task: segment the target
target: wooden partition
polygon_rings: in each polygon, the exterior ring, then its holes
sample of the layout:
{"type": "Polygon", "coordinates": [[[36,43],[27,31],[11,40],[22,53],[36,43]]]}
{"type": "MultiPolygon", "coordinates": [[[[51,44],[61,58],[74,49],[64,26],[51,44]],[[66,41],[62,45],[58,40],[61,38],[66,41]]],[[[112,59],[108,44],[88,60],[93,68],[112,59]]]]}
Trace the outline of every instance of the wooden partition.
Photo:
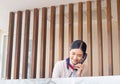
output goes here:
{"type": "Polygon", "coordinates": [[[27,10],[24,12],[19,10],[16,14],[17,18],[16,24],[14,23],[15,17],[15,13],[14,12],[10,12],[9,23],[8,44],[7,48],[7,52],[6,79],[11,79],[11,71],[13,65],[14,68],[14,79],[19,79],[21,75],[20,70],[22,70],[22,76],[23,79],[28,78],[45,78],[50,77],[52,76],[52,72],[54,65],[58,60],[62,60],[69,56],[69,48],[73,40],[79,39],[84,40],[87,44],[87,59],[85,62],[88,66],[88,70],[89,76],[94,76],[115,75],[119,75],[120,73],[120,56],[119,50],[120,52],[120,47],[116,48],[115,47],[116,45],[120,45],[120,0],[117,0],[115,5],[117,9],[116,13],[117,15],[117,20],[114,21],[112,17],[112,3],[110,3],[114,0],[98,0],[94,1],[81,2],[74,4],[75,3],[70,3],[66,5],[55,6],[51,6],[50,8],[45,7],[41,8],[34,8],[34,10],[27,10]],[[28,66],[29,52],[29,47],[30,34],[32,34],[32,54],[30,54],[31,58],[31,65],[28,66]],[[12,51],[14,47],[13,44],[14,29],[14,25],[16,25],[16,30],[15,49],[15,60],[11,60],[13,59],[12,55],[12,51]],[[24,38],[23,49],[21,49],[21,41],[22,29],[22,25],[24,25],[24,38]],[[20,59],[21,54],[23,55],[22,64],[22,69],[20,67],[20,59]],[[28,77],[28,68],[30,71],[30,77],[28,77]],[[114,33],[113,29],[119,32],[114,34],[112,33],[114,33]],[[25,19],[23,19],[22,14],[23,14],[25,13],[25,19]],[[119,67],[114,67],[116,66],[116,62],[117,62],[119,67]],[[118,39],[112,40],[118,36],[118,39]],[[103,5],[104,1],[105,3],[105,8],[103,5]],[[60,34],[56,34],[56,31],[60,32],[58,33],[60,34]],[[39,37],[40,37],[40,43],[38,41],[39,37]],[[117,43],[114,47],[113,43],[117,43]],[[14,61],[14,66],[13,64],[12,66],[12,61],[14,61]],[[112,27],[113,25],[117,26],[113,28],[112,27]],[[31,16],[33,12],[33,16],[31,19],[31,16]],[[23,50],[23,53],[21,53],[21,50],[23,50]],[[117,61],[112,59],[118,59],[117,61]],[[46,67],[48,67],[48,70],[46,70],[46,67]],[[25,20],[24,23],[21,21],[25,20]],[[105,14],[104,13],[103,15],[104,11],[106,11],[105,14]],[[40,44],[41,45],[39,47],[38,44],[40,44]],[[38,31],[41,30],[41,33],[38,31]],[[118,23],[118,25],[114,24],[118,23]],[[29,25],[33,24],[33,26],[29,25]],[[31,29],[33,30],[31,33],[31,29]],[[47,58],[49,58],[48,62],[47,58]],[[29,66],[31,66],[30,70],[29,66]],[[33,18],[33,21],[31,21],[32,19],[33,18]],[[58,38],[58,40],[55,39],[58,38]],[[66,46],[67,43],[67,48],[66,46]],[[48,48],[50,49],[45,49],[48,48]],[[67,51],[68,53],[65,52],[67,51]],[[39,57],[40,59],[37,58],[39,57]]]}
{"type": "Polygon", "coordinates": [[[22,25],[22,11],[18,11],[17,14],[17,20],[16,33],[16,40],[15,44],[16,42],[15,49],[15,54],[14,67],[14,79],[18,79],[19,77],[20,64],[20,60],[21,48],[21,39],[22,25]]]}
{"type": "MultiPolygon", "coordinates": [[[[69,8],[68,13],[69,11],[68,15],[69,19],[68,17],[68,47],[69,45],[70,46],[73,40],[73,32],[74,22],[73,24],[74,20],[73,18],[75,17],[73,17],[74,9],[74,5],[73,4],[69,4],[69,8]]],[[[69,52],[68,50],[68,54],[69,56],[69,52]]],[[[68,48],[69,51],[69,47],[68,48]]]]}
{"type": "Polygon", "coordinates": [[[83,3],[81,2],[79,3],[78,4],[78,39],[81,39],[82,41],[83,37],[83,3]]]}
{"type": "Polygon", "coordinates": [[[101,6],[101,0],[97,0],[97,24],[98,32],[97,30],[98,34],[98,43],[99,47],[98,45],[98,50],[99,64],[99,75],[102,76],[103,74],[103,52],[102,47],[103,49],[102,38],[102,19],[101,6]]]}
{"type": "Polygon", "coordinates": [[[88,64],[89,68],[89,75],[92,76],[92,16],[91,12],[92,14],[91,10],[92,12],[91,6],[91,2],[89,0],[87,3],[87,41],[88,49],[87,47],[88,51],[88,56],[89,54],[88,59],[88,63],[89,65],[88,64]]]}
{"type": "Polygon", "coordinates": [[[28,56],[29,42],[29,38],[30,24],[30,10],[26,10],[25,13],[25,22],[24,35],[24,47],[23,52],[24,50],[23,57],[23,62],[22,73],[22,77],[23,79],[27,78],[27,74],[28,60],[28,56]]]}
{"type": "Polygon", "coordinates": [[[108,67],[109,71],[109,75],[113,75],[113,53],[112,48],[113,50],[112,45],[112,24],[111,19],[112,21],[111,14],[111,0],[107,0],[107,24],[108,38],[108,59],[109,57],[108,61],[108,65],[109,69],[108,67]]]}
{"type": "Polygon", "coordinates": [[[40,60],[40,66],[41,64],[40,69],[40,77],[43,77],[41,78],[45,77],[45,66],[44,66],[46,62],[45,63],[46,55],[46,36],[47,32],[46,34],[47,26],[47,8],[42,8],[42,22],[41,35],[42,36],[41,39],[41,48],[40,55],[41,53],[40,60]]]}
{"type": "Polygon", "coordinates": [[[65,23],[64,18],[64,13],[65,9],[64,5],[61,5],[60,8],[60,14],[59,19],[60,17],[59,22],[59,27],[60,25],[59,32],[59,60],[63,60],[64,58],[64,21],[65,23]]]}
{"type": "Polygon", "coordinates": [[[37,66],[36,68],[37,58],[37,54],[38,40],[38,28],[39,18],[38,20],[39,16],[39,9],[34,9],[34,16],[33,29],[33,37],[32,50],[32,59],[31,64],[32,62],[31,73],[31,78],[36,78],[36,70],[37,66]]]}
{"type": "MultiPolygon", "coordinates": [[[[117,9],[118,21],[118,42],[119,44],[118,43],[119,48],[119,52],[120,50],[120,0],[117,0],[117,9]]],[[[120,52],[119,53],[119,58],[120,56],[120,52]]],[[[118,59],[120,60],[120,58],[118,59]]],[[[120,63],[120,61],[118,62],[120,63]]],[[[120,66],[119,67],[120,69],[120,66]]],[[[120,72],[119,73],[120,75],[120,72]]]]}
{"type": "Polygon", "coordinates": [[[14,20],[15,14],[12,12],[10,12],[9,21],[9,27],[8,40],[7,54],[7,58],[6,69],[6,77],[7,79],[11,79],[11,69],[12,63],[11,65],[12,61],[12,55],[13,43],[13,39],[14,25],[14,20]]]}
{"type": "Polygon", "coordinates": [[[50,63],[49,68],[49,77],[53,76],[52,75],[52,71],[54,66],[54,60],[55,54],[54,56],[55,46],[55,22],[56,10],[55,6],[52,6],[51,9],[51,14],[50,18],[51,16],[50,21],[50,52],[49,57],[50,55],[49,60],[49,65],[50,63]]]}

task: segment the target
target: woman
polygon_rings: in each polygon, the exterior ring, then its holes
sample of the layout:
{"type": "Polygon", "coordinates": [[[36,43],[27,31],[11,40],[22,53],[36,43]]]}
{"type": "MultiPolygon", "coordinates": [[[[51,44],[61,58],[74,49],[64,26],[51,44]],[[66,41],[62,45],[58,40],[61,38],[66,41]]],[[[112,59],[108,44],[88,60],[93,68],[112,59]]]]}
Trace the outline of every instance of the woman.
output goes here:
{"type": "Polygon", "coordinates": [[[70,55],[67,59],[60,61],[57,62],[54,67],[52,75],[53,78],[69,77],[76,77],[87,76],[87,71],[88,71],[86,66],[85,63],[83,63],[87,56],[86,52],[86,48],[87,46],[85,42],[81,40],[76,40],[71,44],[70,51],[70,55]]]}

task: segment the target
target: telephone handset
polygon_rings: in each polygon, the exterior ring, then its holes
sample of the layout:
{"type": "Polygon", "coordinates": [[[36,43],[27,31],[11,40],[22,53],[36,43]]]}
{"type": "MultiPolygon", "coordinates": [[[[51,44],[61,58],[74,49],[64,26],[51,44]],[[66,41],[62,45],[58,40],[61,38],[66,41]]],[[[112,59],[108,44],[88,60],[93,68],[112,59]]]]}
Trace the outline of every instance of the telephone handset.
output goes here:
{"type": "MultiPolygon", "coordinates": [[[[83,64],[87,57],[87,53],[84,53],[84,54],[80,62],[78,63],[83,64]]],[[[75,70],[77,70],[76,65],[74,69],[75,70]]]]}
{"type": "Polygon", "coordinates": [[[80,62],[82,65],[83,63],[86,59],[87,57],[87,53],[84,53],[84,54],[80,62]]]}

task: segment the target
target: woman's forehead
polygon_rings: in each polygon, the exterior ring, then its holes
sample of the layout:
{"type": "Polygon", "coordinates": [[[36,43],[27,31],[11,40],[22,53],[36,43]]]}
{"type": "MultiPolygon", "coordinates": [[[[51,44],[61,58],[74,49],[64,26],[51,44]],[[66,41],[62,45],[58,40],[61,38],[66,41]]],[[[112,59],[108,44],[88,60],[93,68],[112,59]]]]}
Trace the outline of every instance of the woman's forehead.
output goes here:
{"type": "Polygon", "coordinates": [[[80,49],[71,49],[70,52],[73,52],[77,54],[83,54],[83,51],[80,49]]]}

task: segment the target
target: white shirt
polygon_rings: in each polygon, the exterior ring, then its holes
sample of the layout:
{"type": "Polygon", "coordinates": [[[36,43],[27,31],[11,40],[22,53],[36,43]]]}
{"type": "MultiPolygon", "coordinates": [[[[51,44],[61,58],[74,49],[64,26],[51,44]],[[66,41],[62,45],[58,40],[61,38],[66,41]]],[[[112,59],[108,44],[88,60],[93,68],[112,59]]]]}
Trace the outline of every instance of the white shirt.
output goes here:
{"type": "MultiPolygon", "coordinates": [[[[70,68],[67,68],[66,60],[61,60],[63,61],[59,61],[55,64],[52,75],[53,78],[60,78],[65,77],[63,78],[70,77],[77,77],[76,73],[78,72],[70,68]]],[[[81,76],[88,76],[88,71],[86,65],[83,63],[84,64],[84,68],[82,73],[81,76]]]]}

